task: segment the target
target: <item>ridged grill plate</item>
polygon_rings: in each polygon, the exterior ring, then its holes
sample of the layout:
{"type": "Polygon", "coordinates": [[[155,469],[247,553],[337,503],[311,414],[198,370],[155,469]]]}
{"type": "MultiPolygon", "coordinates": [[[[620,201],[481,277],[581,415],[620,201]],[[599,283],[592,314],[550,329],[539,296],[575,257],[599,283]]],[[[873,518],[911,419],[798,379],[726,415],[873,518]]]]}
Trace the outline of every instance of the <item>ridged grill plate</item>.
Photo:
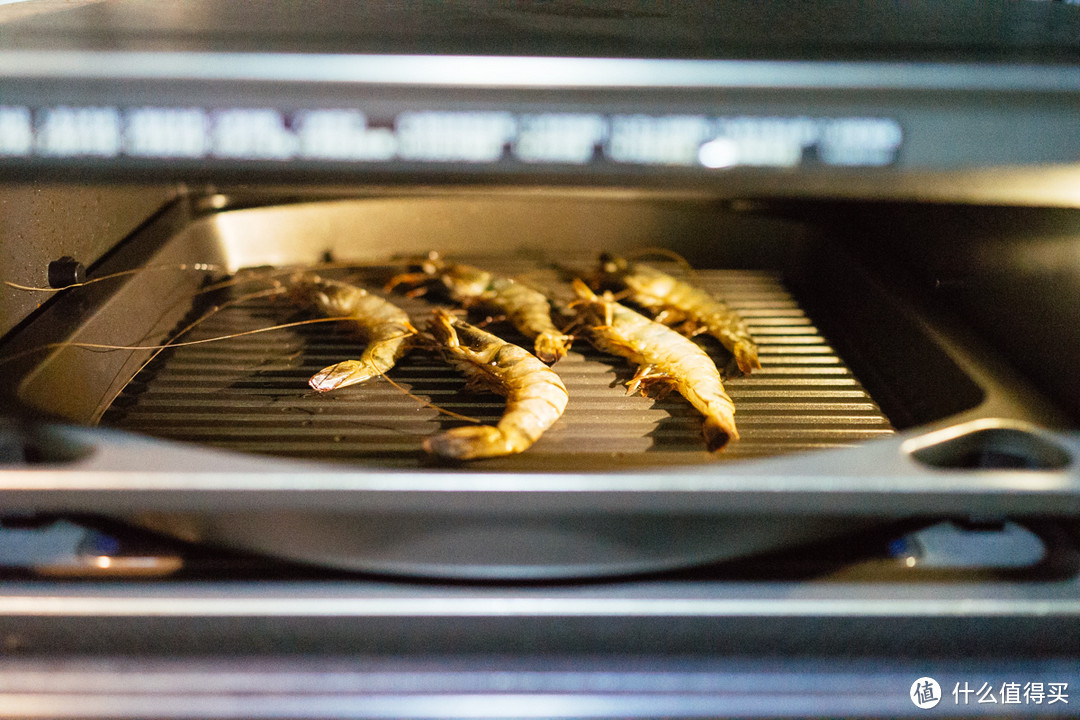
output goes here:
{"type": "MultiPolygon", "coordinates": [[[[489,423],[497,422],[505,406],[500,396],[465,392],[463,378],[429,350],[414,350],[388,375],[400,388],[383,379],[326,393],[316,393],[306,385],[309,377],[327,365],[360,355],[365,344],[344,325],[321,323],[168,349],[135,376],[104,415],[102,424],[159,437],[245,452],[367,464],[382,467],[430,467],[446,464],[426,455],[420,444],[425,437],[463,423],[404,393],[404,389],[427,403],[489,423]]],[[[520,456],[469,463],[471,468],[509,470],[587,470],[728,461],[850,445],[894,432],[888,420],[774,272],[740,270],[698,270],[693,278],[742,314],[759,345],[762,369],[742,377],[728,352],[710,337],[695,339],[714,358],[736,407],[741,439],[715,455],[704,450],[700,415],[674,392],[661,399],[626,395],[623,383],[634,371],[625,360],[598,352],[579,338],[568,356],[555,365],[571,397],[564,416],[532,448],[520,456]]],[[[219,309],[178,339],[185,341],[219,337],[312,317],[283,297],[252,299],[219,309]]],[[[466,259],[541,287],[566,289],[559,272],[534,261],[466,259]]],[[[322,273],[377,289],[401,265],[322,273]]],[[[394,292],[393,299],[421,322],[442,299],[435,293],[416,299],[394,292]]],[[[532,345],[506,324],[495,322],[488,329],[526,347],[532,345]]],[[[257,280],[230,290],[233,298],[266,286],[257,280]]],[[[653,263],[676,275],[686,275],[678,266],[653,263]]]]}

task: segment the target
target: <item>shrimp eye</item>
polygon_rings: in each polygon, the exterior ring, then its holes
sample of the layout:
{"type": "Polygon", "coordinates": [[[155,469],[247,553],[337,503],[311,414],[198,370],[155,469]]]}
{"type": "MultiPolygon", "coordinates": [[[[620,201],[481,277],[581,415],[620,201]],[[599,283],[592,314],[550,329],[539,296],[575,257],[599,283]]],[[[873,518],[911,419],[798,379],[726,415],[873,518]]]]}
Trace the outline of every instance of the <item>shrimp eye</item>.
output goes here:
{"type": "Polygon", "coordinates": [[[426,258],[420,264],[421,271],[429,275],[437,275],[446,265],[437,251],[429,251],[426,258]]]}

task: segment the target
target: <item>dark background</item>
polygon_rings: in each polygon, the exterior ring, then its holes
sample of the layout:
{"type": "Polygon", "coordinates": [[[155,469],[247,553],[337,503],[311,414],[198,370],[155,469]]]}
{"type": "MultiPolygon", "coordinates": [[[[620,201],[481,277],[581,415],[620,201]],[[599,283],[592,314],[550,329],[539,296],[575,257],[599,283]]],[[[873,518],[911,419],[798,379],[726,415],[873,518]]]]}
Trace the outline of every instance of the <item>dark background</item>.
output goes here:
{"type": "Polygon", "coordinates": [[[0,47],[79,47],[89,49],[177,49],[312,52],[710,58],[889,59],[1070,62],[1080,59],[1080,4],[1047,1],[979,2],[865,2],[839,1],[737,2],[733,0],[664,0],[648,3],[619,0],[411,0],[268,2],[256,0],[190,0],[181,4],[146,0],[107,0],[11,20],[0,32],[0,47]]]}

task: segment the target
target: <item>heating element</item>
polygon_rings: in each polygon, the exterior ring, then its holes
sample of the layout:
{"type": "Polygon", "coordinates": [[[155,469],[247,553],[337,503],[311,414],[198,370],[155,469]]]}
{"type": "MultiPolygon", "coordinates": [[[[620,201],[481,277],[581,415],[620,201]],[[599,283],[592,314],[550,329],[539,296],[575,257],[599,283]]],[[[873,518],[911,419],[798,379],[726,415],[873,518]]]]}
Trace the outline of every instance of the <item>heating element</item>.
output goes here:
{"type": "MultiPolygon", "coordinates": [[[[328,364],[359,356],[365,344],[347,325],[320,323],[175,348],[161,354],[135,377],[104,415],[102,424],[150,435],[247,452],[405,467],[439,465],[420,448],[423,438],[464,422],[437,411],[434,406],[492,425],[505,408],[501,396],[463,391],[464,378],[430,350],[416,349],[384,378],[326,393],[313,392],[306,379],[328,364]]],[[[624,359],[600,353],[579,337],[569,355],[554,366],[569,390],[570,402],[562,419],[522,456],[473,463],[474,467],[525,470],[587,463],[626,466],[734,460],[847,445],[893,433],[889,421],[788,290],[777,273],[747,270],[700,270],[690,279],[724,299],[743,316],[759,345],[763,368],[743,377],[722,345],[703,335],[697,339],[716,361],[736,406],[740,439],[718,454],[707,453],[701,434],[701,416],[675,391],[660,399],[626,395],[623,383],[634,371],[624,359]]],[[[311,317],[282,296],[231,303],[215,298],[213,305],[222,307],[176,340],[193,341],[237,334],[311,317]]],[[[468,261],[543,287],[560,288],[559,272],[548,262],[475,257],[468,261]]],[[[401,264],[336,273],[368,288],[379,287],[401,264]]],[[[391,297],[419,323],[441,299],[437,291],[417,300],[396,292],[391,297]]],[[[489,329],[526,348],[532,343],[497,318],[489,329]]],[[[254,272],[252,281],[229,289],[231,302],[268,284],[254,272]]],[[[674,263],[652,263],[675,275],[688,275],[674,263]]],[[[589,269],[589,259],[575,265],[589,269]]]]}

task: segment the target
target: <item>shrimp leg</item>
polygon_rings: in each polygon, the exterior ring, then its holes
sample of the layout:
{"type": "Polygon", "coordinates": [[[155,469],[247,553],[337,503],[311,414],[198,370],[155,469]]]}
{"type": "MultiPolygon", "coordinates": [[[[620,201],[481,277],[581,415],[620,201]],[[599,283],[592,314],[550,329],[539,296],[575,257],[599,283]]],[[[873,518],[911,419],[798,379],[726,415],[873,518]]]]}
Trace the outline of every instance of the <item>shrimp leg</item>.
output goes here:
{"type": "Polygon", "coordinates": [[[521,452],[527,449],[561,417],[568,401],[567,391],[559,376],[528,351],[457,319],[446,310],[436,309],[429,330],[448,361],[466,375],[470,387],[488,389],[506,397],[506,410],[496,426],[470,426],[455,428],[426,439],[423,444],[427,452],[450,459],[461,460],[502,456],[521,452]]]}
{"type": "Polygon", "coordinates": [[[442,285],[451,299],[466,308],[481,307],[493,309],[505,315],[519,332],[534,341],[534,351],[537,357],[550,364],[565,356],[573,339],[558,330],[551,319],[550,302],[545,295],[510,278],[504,277],[473,266],[447,262],[433,251],[421,265],[422,271],[398,275],[391,279],[387,287],[436,281],[442,285]]]}
{"type": "Polygon", "coordinates": [[[714,337],[733,354],[740,370],[747,374],[762,367],[758,358],[758,348],[742,318],[723,302],[702,289],[674,278],[647,265],[632,262],[605,252],[601,256],[598,276],[601,283],[626,288],[633,302],[655,313],[656,320],[668,325],[678,325],[678,332],[691,337],[704,332],[714,337]]]}
{"type": "Polygon", "coordinates": [[[703,432],[709,451],[719,451],[730,441],[739,437],[734,421],[735,407],[724,389],[718,370],[710,357],[697,345],[669,328],[625,307],[606,296],[598,296],[582,281],[577,279],[573,282],[580,322],[587,327],[589,339],[597,349],[624,357],[639,367],[627,386],[630,393],[657,385],[676,390],[704,416],[703,432]]]}

